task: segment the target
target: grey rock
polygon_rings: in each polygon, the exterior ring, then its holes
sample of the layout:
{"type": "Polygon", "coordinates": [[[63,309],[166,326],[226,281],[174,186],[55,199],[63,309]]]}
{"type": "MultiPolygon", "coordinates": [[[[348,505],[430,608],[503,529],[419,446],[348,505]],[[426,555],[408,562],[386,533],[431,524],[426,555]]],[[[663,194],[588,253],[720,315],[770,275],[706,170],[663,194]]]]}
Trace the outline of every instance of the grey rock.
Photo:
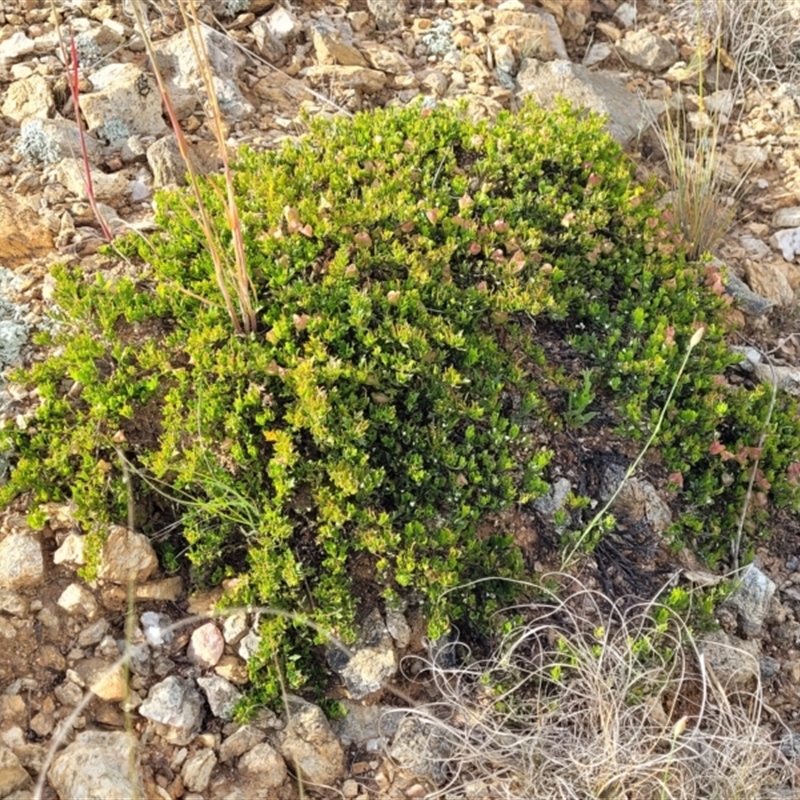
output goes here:
{"type": "Polygon", "coordinates": [[[777,228],[795,228],[800,226],[800,207],[789,207],[778,209],[773,216],[772,225],[777,228]]]}
{"type": "MultiPolygon", "coordinates": [[[[56,159],[77,158],[81,156],[80,134],[74,122],[69,120],[61,119],[26,119],[21,126],[21,137],[24,138],[29,127],[34,126],[41,129],[41,133],[56,159]]],[[[84,138],[90,162],[97,160],[102,154],[102,145],[94,136],[86,132],[84,138]]]]}
{"type": "Polygon", "coordinates": [[[251,26],[251,31],[255,37],[257,49],[260,55],[268,61],[274,63],[280,61],[287,53],[286,45],[272,30],[266,18],[260,17],[251,26]]]}
{"type": "MultiPolygon", "coordinates": [[[[171,134],[156,141],[146,149],[146,155],[147,161],[153,175],[153,181],[154,187],[159,188],[167,186],[183,186],[187,184],[187,176],[189,169],[181,153],[176,137],[171,134]]],[[[197,164],[194,160],[191,165],[197,170],[197,164]]]]}
{"type": "Polygon", "coordinates": [[[568,54],[556,20],[550,13],[537,9],[529,11],[509,10],[495,11],[495,19],[488,38],[489,45],[496,51],[502,44],[510,47],[516,58],[536,59],[546,61],[556,58],[568,61],[568,54]]]}
{"type": "Polygon", "coordinates": [[[612,511],[623,524],[634,525],[645,520],[657,534],[663,534],[672,523],[672,515],[669,507],[650,482],[631,477],[625,480],[625,469],[618,465],[611,465],[606,470],[601,481],[601,498],[608,501],[622,483],[622,487],[613,502],[612,511]]]}
{"type": "Polygon", "coordinates": [[[780,670],[781,666],[779,661],[769,656],[762,656],[759,660],[759,668],[761,680],[766,681],[770,680],[776,676],[780,670]]]}
{"type": "Polygon", "coordinates": [[[232,614],[226,617],[223,622],[223,637],[226,643],[230,645],[236,644],[244,635],[247,630],[247,614],[243,610],[232,614]]]}
{"type": "Polygon", "coordinates": [[[112,798],[145,797],[139,753],[135,737],[123,732],[86,731],[78,734],[75,741],[56,757],[48,772],[48,780],[62,800],[77,798],[81,800],[108,800],[112,798]]]}
{"type": "Polygon", "coordinates": [[[409,713],[401,721],[388,751],[389,756],[402,768],[409,770],[422,779],[428,779],[439,785],[446,779],[447,761],[452,755],[451,749],[437,724],[421,715],[409,713]]]}
{"type": "Polygon", "coordinates": [[[156,724],[156,731],[168,741],[178,745],[186,745],[200,732],[203,716],[203,704],[202,699],[193,681],[172,675],[151,687],[146,699],[138,709],[140,714],[156,724]]]}
{"type": "MultiPolygon", "coordinates": [[[[241,93],[235,80],[236,76],[245,67],[246,59],[232,39],[206,27],[202,27],[200,31],[208,60],[214,90],[222,113],[227,119],[241,119],[253,113],[254,109],[241,93]]],[[[163,41],[154,44],[157,62],[167,75],[166,84],[179,119],[189,116],[194,110],[197,100],[197,89],[202,83],[189,30],[185,30],[163,41]]]]}
{"type": "Polygon", "coordinates": [[[796,763],[800,760],[800,733],[794,732],[788,732],[781,740],[779,747],[781,754],[787,759],[796,763]]]}
{"type": "Polygon", "coordinates": [[[744,571],[740,577],[736,588],[726,600],[725,604],[737,611],[742,632],[749,637],[758,635],[768,612],[770,603],[776,589],[776,584],[752,562],[744,571]]]}
{"type": "Polygon", "coordinates": [[[13,792],[26,786],[31,780],[30,776],[12,750],[4,746],[0,745],[0,797],[5,798],[13,792]]]}
{"type": "Polygon", "coordinates": [[[220,761],[224,763],[240,756],[265,740],[266,735],[263,731],[252,725],[245,724],[224,740],[220,745],[219,754],[220,761]]]}
{"type": "Polygon", "coordinates": [[[154,80],[132,63],[112,63],[91,74],[93,92],[81,93],[79,102],[90,132],[94,133],[113,119],[125,125],[130,134],[160,135],[168,129],[162,117],[162,101],[154,80]]]}
{"type": "Polygon", "coordinates": [[[279,5],[269,13],[264,18],[271,34],[281,41],[286,41],[298,34],[302,28],[301,24],[291,11],[279,5]]]}
{"type": "Polygon", "coordinates": [[[627,62],[638,68],[653,72],[658,72],[669,68],[678,61],[679,53],[675,45],[667,39],[644,28],[634,31],[629,31],[622,40],[617,43],[617,51],[627,62]]]}
{"type": "Polygon", "coordinates": [[[563,477],[557,478],[549,488],[547,494],[535,499],[533,503],[534,508],[542,515],[548,517],[552,517],[555,513],[563,508],[566,502],[571,489],[571,484],[569,480],[563,477]]]}
{"type": "Polygon", "coordinates": [[[755,292],[731,270],[728,272],[725,284],[726,291],[736,300],[738,308],[743,312],[752,316],[761,316],[767,313],[775,307],[776,303],[772,300],[763,297],[755,292]]]}
{"type": "Polygon", "coordinates": [[[255,629],[251,629],[239,642],[238,652],[242,659],[246,661],[250,659],[257,651],[260,644],[261,638],[258,634],[255,629]]]}
{"type": "Polygon", "coordinates": [[[253,748],[240,757],[238,764],[238,771],[246,778],[258,778],[259,789],[274,789],[280,786],[287,779],[288,774],[284,760],[274,748],[266,742],[262,742],[253,746],[253,748]]]}
{"type": "Polygon", "coordinates": [[[63,705],[70,706],[77,706],[83,698],[83,692],[77,684],[68,680],[54,688],[54,694],[59,702],[63,705]]]}
{"type": "Polygon", "coordinates": [[[405,10],[403,0],[367,0],[367,6],[374,19],[378,30],[383,31],[393,31],[402,27],[403,19],[403,15],[405,10]]]}
{"type": "Polygon", "coordinates": [[[231,719],[235,707],[243,695],[236,689],[234,685],[218,675],[197,678],[197,682],[205,694],[211,711],[214,716],[226,720],[231,719]]]}
{"type": "Polygon", "coordinates": [[[605,71],[592,72],[582,66],[560,59],[545,63],[525,58],[517,77],[520,96],[531,94],[539,104],[546,108],[554,108],[557,96],[562,96],[575,105],[608,116],[607,130],[622,145],[627,144],[637,136],[645,123],[646,116],[643,105],[627,90],[623,81],[618,75],[605,71]]]}
{"type": "Polygon", "coordinates": [[[121,526],[116,525],[111,527],[103,546],[100,568],[98,574],[101,579],[125,585],[132,580],[138,583],[145,582],[158,566],[157,556],[148,538],[121,526]]]}
{"type": "Polygon", "coordinates": [[[107,633],[109,629],[109,623],[107,619],[102,618],[83,628],[78,635],[78,645],[81,647],[88,647],[99,643],[107,633]]]}
{"type": "Polygon", "coordinates": [[[772,252],[771,248],[761,238],[747,234],[740,237],[740,244],[752,258],[764,259],[770,256],[772,252]]]}
{"type": "Polygon", "coordinates": [[[378,752],[383,750],[397,730],[403,715],[391,707],[380,705],[369,705],[345,699],[340,701],[348,711],[342,718],[332,721],[330,725],[345,748],[353,744],[371,752],[378,752]]]}
{"type": "Polygon", "coordinates": [[[11,532],[0,543],[0,587],[14,589],[39,585],[44,577],[44,561],[40,542],[36,534],[32,532],[11,532]]]}
{"type": "Polygon", "coordinates": [[[719,630],[708,634],[698,643],[698,650],[706,659],[723,687],[743,687],[759,677],[759,643],[755,640],[743,640],[719,630]]]}
{"type": "Polygon", "coordinates": [[[411,629],[404,614],[397,609],[390,608],[386,610],[386,627],[398,648],[402,650],[408,647],[411,637],[411,629]]]}
{"type": "Polygon", "coordinates": [[[185,788],[192,792],[204,793],[208,787],[212,773],[217,763],[217,757],[212,749],[201,749],[190,755],[184,763],[181,774],[185,788]]]}
{"type": "Polygon", "coordinates": [[[769,363],[761,362],[753,365],[753,372],[755,376],[760,382],[771,385],[777,385],[778,388],[794,396],[800,396],[800,369],[796,367],[777,365],[773,365],[769,363]]]}
{"type": "Polygon", "coordinates": [[[794,260],[797,254],[800,253],[800,227],[780,229],[770,237],[770,245],[774,248],[780,250],[785,260],[790,262],[794,260]]]}
{"type": "Polygon", "coordinates": [[[283,730],[273,734],[274,744],[287,763],[300,773],[304,780],[314,784],[332,785],[344,774],[344,752],[339,741],[333,732],[322,710],[317,706],[298,697],[290,695],[286,699],[287,713],[287,723],[283,730]]]}
{"type": "Polygon", "coordinates": [[[357,642],[351,649],[350,655],[339,649],[332,647],[328,652],[328,663],[341,678],[349,695],[355,699],[360,699],[380,690],[397,672],[397,659],[391,636],[385,625],[378,609],[374,609],[361,624],[357,642]]]}
{"type": "Polygon", "coordinates": [[[78,661],[70,674],[77,677],[84,686],[88,686],[94,695],[103,700],[111,702],[118,702],[126,698],[128,690],[124,667],[120,664],[107,661],[101,658],[94,657],[78,661]]]}
{"type": "Polygon", "coordinates": [[[612,46],[605,42],[599,42],[591,45],[584,56],[581,63],[584,67],[588,68],[602,62],[610,56],[612,52],[612,46]]]}

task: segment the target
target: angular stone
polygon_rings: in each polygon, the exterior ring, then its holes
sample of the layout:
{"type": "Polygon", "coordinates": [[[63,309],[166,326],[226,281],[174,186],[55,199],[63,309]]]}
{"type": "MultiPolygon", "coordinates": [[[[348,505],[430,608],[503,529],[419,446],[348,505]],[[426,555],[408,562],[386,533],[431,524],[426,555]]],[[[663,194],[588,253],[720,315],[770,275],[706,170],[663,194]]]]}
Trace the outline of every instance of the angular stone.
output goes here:
{"type": "Polygon", "coordinates": [[[437,726],[414,714],[407,714],[400,722],[390,747],[387,752],[394,761],[421,778],[432,779],[436,784],[446,779],[448,760],[452,754],[450,744],[437,726]]]}
{"type": "Polygon", "coordinates": [[[224,651],[225,641],[215,622],[208,622],[193,631],[187,651],[187,656],[190,661],[204,669],[211,668],[217,664],[224,651]]]}
{"type": "Polygon", "coordinates": [[[763,260],[757,259],[748,259],[745,263],[745,276],[748,283],[753,292],[777,305],[790,306],[794,301],[795,293],[787,277],[782,268],[782,264],[775,263],[770,259],[763,260]]]}
{"type": "Polygon", "coordinates": [[[284,760],[278,752],[269,744],[263,742],[256,745],[239,759],[238,766],[238,771],[246,777],[258,779],[258,784],[261,789],[277,789],[286,779],[288,774],[284,760]]]}
{"type": "Polygon", "coordinates": [[[528,12],[508,10],[495,12],[495,22],[490,31],[488,39],[491,47],[495,49],[502,44],[510,46],[514,52],[516,58],[533,58],[543,61],[547,61],[556,58],[567,60],[568,56],[564,42],[553,14],[541,11],[528,12]]]}
{"type": "Polygon", "coordinates": [[[219,753],[220,761],[224,763],[240,756],[258,744],[264,741],[266,737],[265,733],[254,726],[245,724],[224,740],[220,746],[219,753]]]}
{"type": "Polygon", "coordinates": [[[148,538],[144,535],[133,532],[122,526],[112,526],[103,546],[99,575],[101,579],[120,584],[126,584],[131,581],[144,582],[148,579],[158,566],[157,556],[148,538]]]}
{"type": "Polygon", "coordinates": [[[749,637],[758,635],[769,610],[769,606],[776,589],[776,584],[752,562],[738,578],[736,588],[725,601],[725,605],[733,608],[737,611],[742,632],[749,637]]]}
{"type": "Polygon", "coordinates": [[[143,584],[138,584],[135,588],[135,598],[138,600],[144,600],[168,602],[173,602],[179,599],[183,593],[183,583],[180,576],[174,576],[153,581],[143,584]]]}
{"type": "Polygon", "coordinates": [[[367,0],[367,6],[375,21],[376,25],[379,31],[392,31],[401,28],[403,23],[403,15],[405,11],[403,0],[367,0]]]}
{"type": "Polygon", "coordinates": [[[770,244],[776,249],[780,250],[785,260],[789,262],[793,261],[798,253],[800,253],[800,226],[793,228],[787,228],[777,231],[770,239],[770,244]]]}
{"type": "Polygon", "coordinates": [[[800,207],[789,207],[780,209],[773,214],[772,225],[777,228],[793,228],[800,227],[800,207]]]}
{"type": "MultiPolygon", "coordinates": [[[[240,119],[253,113],[254,109],[241,93],[235,79],[246,63],[246,59],[230,38],[203,26],[200,30],[204,48],[206,52],[213,85],[221,111],[229,119],[240,119]]],[[[184,30],[154,45],[157,61],[166,74],[167,88],[179,119],[184,119],[193,113],[198,99],[197,87],[200,76],[190,31],[184,30]]]]}
{"type": "Polygon", "coordinates": [[[372,68],[380,71],[394,75],[406,75],[412,71],[410,65],[403,56],[392,49],[372,42],[363,42],[362,49],[368,63],[372,68]]]}
{"type": "Polygon", "coordinates": [[[272,63],[279,61],[285,56],[287,51],[284,43],[279,37],[275,35],[266,19],[262,17],[258,19],[251,25],[250,29],[255,37],[257,49],[260,55],[268,61],[272,63]]]}
{"type": "Polygon", "coordinates": [[[367,61],[358,49],[351,44],[344,41],[338,31],[334,27],[317,22],[311,28],[313,44],[317,58],[320,64],[337,64],[345,66],[352,66],[367,67],[367,61]]]}
{"type": "Polygon", "coordinates": [[[614,73],[603,71],[592,72],[582,66],[563,60],[558,60],[544,63],[531,59],[525,59],[517,76],[520,97],[529,94],[544,108],[554,108],[557,97],[562,96],[578,107],[586,108],[608,117],[607,128],[612,137],[624,146],[636,137],[645,121],[644,109],[635,96],[628,92],[622,79],[614,73]]]}
{"type": "Polygon", "coordinates": [[[233,655],[223,655],[219,662],[215,668],[215,672],[221,677],[237,685],[243,685],[249,682],[249,677],[246,662],[239,658],[233,655]]]}
{"type": "Polygon", "coordinates": [[[229,682],[219,675],[210,676],[197,678],[197,682],[205,694],[212,714],[216,717],[225,720],[231,720],[234,708],[243,695],[229,682]]]}
{"type": "Polygon", "coordinates": [[[64,540],[61,545],[55,552],[53,558],[55,564],[65,563],[76,566],[80,566],[86,563],[84,555],[85,545],[84,537],[78,534],[70,533],[64,540]]]}
{"type": "Polygon", "coordinates": [[[333,785],[344,773],[344,752],[340,743],[334,734],[322,710],[317,706],[298,697],[289,695],[286,701],[288,719],[285,728],[274,735],[277,748],[285,760],[299,772],[306,781],[326,785],[333,785]]]}
{"type": "Polygon", "coordinates": [[[317,65],[303,70],[303,74],[314,82],[324,80],[327,86],[331,81],[334,86],[340,89],[346,89],[362,91],[368,94],[377,92],[384,88],[388,80],[387,75],[381,71],[355,66],[317,65]]]}
{"type": "Polygon", "coordinates": [[[5,798],[13,792],[24,787],[31,779],[29,774],[23,767],[18,758],[11,750],[4,746],[0,745],[0,797],[5,798]]]}
{"type": "Polygon", "coordinates": [[[131,134],[156,135],[164,133],[167,128],[162,117],[162,102],[154,80],[132,63],[112,63],[91,74],[93,92],[81,93],[79,103],[90,132],[96,131],[113,119],[118,120],[125,125],[131,134]]]}
{"type": "Polygon", "coordinates": [[[179,745],[188,745],[200,731],[203,717],[203,704],[202,699],[193,681],[172,675],[151,687],[147,697],[138,710],[140,714],[156,723],[156,731],[171,743],[179,745]]]}
{"type": "MultiPolygon", "coordinates": [[[[120,204],[129,192],[129,181],[123,173],[106,173],[90,167],[94,197],[115,204],[120,204]]],[[[82,200],[88,199],[86,183],[84,162],[79,158],[64,158],[55,167],[54,172],[57,179],[71,194],[82,200]]]]}
{"type": "Polygon", "coordinates": [[[360,626],[359,636],[349,655],[342,650],[332,647],[328,654],[328,663],[340,676],[350,696],[355,699],[361,699],[380,690],[393,677],[397,670],[397,660],[391,636],[386,627],[379,611],[375,608],[360,626]]]}
{"type": "Polygon", "coordinates": [[[37,535],[32,532],[11,532],[0,543],[0,586],[12,589],[39,585],[44,577],[44,564],[41,546],[37,535]]]}
{"type": "Polygon", "coordinates": [[[81,614],[90,619],[97,613],[98,606],[93,594],[84,584],[78,583],[73,583],[67,586],[57,600],[57,604],[71,614],[81,614]]]}
{"type": "Polygon", "coordinates": [[[617,51],[628,63],[641,69],[653,72],[658,72],[670,68],[678,61],[679,53],[675,45],[667,39],[652,32],[645,28],[634,31],[630,31],[617,44],[617,51]]]}
{"type": "Polygon", "coordinates": [[[181,771],[184,787],[191,792],[204,793],[208,787],[212,773],[217,763],[217,757],[212,749],[203,749],[195,752],[187,758],[181,771]]]}
{"type": "MultiPolygon", "coordinates": [[[[81,141],[80,134],[74,122],[63,119],[26,119],[21,126],[21,137],[25,137],[28,126],[35,125],[41,129],[42,134],[50,145],[55,156],[60,159],[71,158],[77,158],[81,156],[81,141]]],[[[90,162],[94,162],[100,157],[102,150],[102,144],[90,133],[84,132],[84,140],[90,162]]]]}
{"type": "MultiPolygon", "coordinates": [[[[153,181],[154,187],[159,188],[172,185],[183,186],[187,184],[187,174],[189,170],[180,150],[176,137],[171,134],[156,141],[147,148],[146,153],[147,160],[153,175],[153,181]]],[[[192,165],[197,172],[197,160],[192,160],[192,165]]]]}
{"type": "Polygon", "coordinates": [[[113,732],[86,731],[78,734],[75,741],[56,757],[47,774],[48,780],[61,799],[74,798],[82,800],[108,800],[112,798],[122,798],[145,797],[139,753],[135,737],[127,733],[113,732]]]}
{"type": "Polygon", "coordinates": [[[124,668],[120,664],[116,665],[100,658],[88,658],[77,662],[73,668],[75,673],[80,679],[97,697],[109,702],[118,702],[126,698],[127,692],[127,686],[124,668]]]}
{"type": "Polygon", "coordinates": [[[4,115],[20,125],[23,120],[30,118],[46,119],[53,112],[54,106],[54,100],[50,86],[44,76],[35,73],[28,77],[14,82],[8,87],[1,110],[4,115]]]}
{"type": "Polygon", "coordinates": [[[706,635],[698,644],[698,650],[707,659],[721,683],[723,688],[729,687],[733,688],[745,686],[759,676],[759,661],[760,649],[757,640],[743,640],[730,636],[723,631],[719,630],[706,635]]]}
{"type": "Polygon", "coordinates": [[[7,38],[0,42],[0,66],[6,67],[32,53],[35,48],[35,44],[33,40],[28,38],[24,33],[17,31],[12,34],[7,38]]]}
{"type": "MultiPolygon", "coordinates": [[[[0,206],[0,267],[11,269],[52,253],[53,247],[53,235],[42,222],[40,216],[31,209],[17,201],[11,194],[6,193],[0,206]]],[[[2,565],[0,565],[0,576],[2,575],[2,565]]]]}

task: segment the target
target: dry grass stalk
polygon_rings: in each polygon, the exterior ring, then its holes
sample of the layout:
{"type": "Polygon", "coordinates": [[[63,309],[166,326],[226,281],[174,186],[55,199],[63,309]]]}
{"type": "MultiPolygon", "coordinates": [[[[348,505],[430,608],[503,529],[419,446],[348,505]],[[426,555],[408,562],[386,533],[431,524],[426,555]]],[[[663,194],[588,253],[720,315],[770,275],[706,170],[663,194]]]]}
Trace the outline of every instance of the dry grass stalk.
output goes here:
{"type": "MultiPolygon", "coordinates": [[[[793,773],[762,723],[764,707],[759,683],[749,690],[724,685],[703,660],[685,623],[665,606],[654,603],[626,607],[582,586],[562,600],[538,586],[531,589],[546,599],[513,610],[527,620],[507,634],[493,654],[484,660],[472,660],[466,646],[449,644],[450,653],[434,653],[427,664],[442,698],[436,703],[410,711],[430,737],[429,752],[441,754],[436,769],[449,778],[427,797],[570,800],[597,798],[604,800],[697,800],[703,798],[753,800],[792,785],[793,773]],[[441,666],[456,655],[464,666],[441,666]]],[[[561,575],[555,579],[562,584],[576,579],[561,575]]]]}
{"type": "Polygon", "coordinates": [[[227,225],[233,244],[233,260],[227,251],[219,232],[215,231],[207,209],[202,199],[199,180],[186,139],[181,128],[162,73],[159,67],[144,15],[138,3],[132,3],[133,11],[149,57],[162,99],[173,129],[180,152],[187,167],[189,185],[197,207],[192,213],[201,229],[213,261],[216,281],[226,309],[237,334],[253,333],[257,327],[256,302],[255,292],[247,265],[242,232],[225,138],[223,117],[217,101],[209,60],[202,37],[196,6],[193,0],[179,0],[179,9],[190,39],[208,100],[208,106],[223,166],[223,173],[226,190],[224,195],[213,185],[225,210],[227,225]]]}

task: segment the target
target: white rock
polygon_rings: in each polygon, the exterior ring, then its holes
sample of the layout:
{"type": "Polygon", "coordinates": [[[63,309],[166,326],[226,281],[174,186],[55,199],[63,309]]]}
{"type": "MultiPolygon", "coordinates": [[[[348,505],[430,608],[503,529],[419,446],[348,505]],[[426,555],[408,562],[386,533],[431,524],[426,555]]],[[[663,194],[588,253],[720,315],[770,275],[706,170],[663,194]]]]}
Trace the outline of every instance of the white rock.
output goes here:
{"type": "Polygon", "coordinates": [[[582,61],[582,65],[588,68],[602,62],[612,54],[612,48],[608,43],[602,42],[592,44],[586,53],[582,61]]]}
{"type": "Polygon", "coordinates": [[[295,35],[301,28],[300,24],[296,18],[291,12],[284,8],[279,6],[269,13],[265,19],[271,34],[281,40],[285,40],[295,35]]]}
{"type": "Polygon", "coordinates": [[[78,734],[75,741],[56,757],[48,772],[48,779],[61,800],[108,800],[112,798],[145,797],[139,754],[135,737],[123,732],[86,731],[78,734]]]}
{"type": "Polygon", "coordinates": [[[57,604],[71,614],[81,614],[90,619],[97,613],[98,606],[93,594],[86,586],[80,583],[73,583],[66,587],[58,599],[57,604]]]}
{"type": "Polygon", "coordinates": [[[138,583],[146,581],[158,566],[157,556],[147,536],[133,532],[122,526],[112,526],[103,546],[99,578],[123,585],[132,580],[138,583]]]}
{"type": "Polygon", "coordinates": [[[59,548],[55,551],[53,559],[55,564],[65,563],[76,566],[80,566],[85,564],[85,540],[83,536],[75,533],[70,533],[66,537],[59,548]]]}
{"type": "Polygon", "coordinates": [[[174,637],[174,633],[170,628],[172,621],[167,615],[160,614],[157,612],[148,611],[143,613],[140,618],[145,638],[147,643],[155,647],[160,647],[171,643],[174,637]]]}
{"type": "Polygon", "coordinates": [[[800,226],[793,228],[787,228],[777,231],[770,239],[770,244],[776,249],[781,250],[784,259],[790,262],[794,260],[796,255],[800,252],[800,226]]]}
{"type": "Polygon", "coordinates": [[[626,28],[632,27],[635,23],[637,18],[637,9],[635,1],[633,2],[626,1],[619,5],[613,16],[616,21],[626,28]]]}
{"type": "Polygon", "coordinates": [[[38,585],[42,582],[44,575],[44,562],[40,543],[38,537],[32,532],[9,533],[0,544],[0,586],[12,589],[38,585]]]}
{"type": "Polygon", "coordinates": [[[16,61],[30,54],[34,51],[35,45],[34,41],[28,38],[24,33],[17,31],[0,43],[0,65],[7,66],[16,61]]]}

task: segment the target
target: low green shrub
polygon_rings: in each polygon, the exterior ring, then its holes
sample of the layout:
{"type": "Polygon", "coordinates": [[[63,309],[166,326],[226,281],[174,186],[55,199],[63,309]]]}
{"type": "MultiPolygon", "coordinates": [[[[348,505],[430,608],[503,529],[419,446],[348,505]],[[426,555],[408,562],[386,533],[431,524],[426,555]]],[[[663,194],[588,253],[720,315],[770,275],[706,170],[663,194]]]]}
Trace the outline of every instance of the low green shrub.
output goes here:
{"type": "MultiPolygon", "coordinates": [[[[87,281],[78,271],[56,270],[61,324],[48,359],[16,377],[39,391],[40,405],[26,428],[7,431],[17,463],[0,503],[29,490],[37,503],[70,496],[86,523],[125,519],[127,504],[121,457],[136,467],[138,500],[162,493],[174,501],[197,581],[239,576],[237,602],[269,605],[299,615],[266,619],[254,671],[275,690],[274,652],[282,652],[292,685],[305,681],[302,654],[318,639],[301,622],[305,618],[349,641],[358,605],[381,596],[389,603],[426,601],[433,635],[442,633],[453,616],[492,610],[504,597],[506,583],[482,584],[471,599],[436,603],[446,589],[474,578],[519,576],[523,560],[511,537],[478,526],[489,514],[544,493],[552,432],[586,424],[602,403],[624,432],[641,439],[657,417],[691,336],[700,324],[708,329],[680,383],[661,436],[664,460],[698,504],[698,518],[716,501],[716,519],[741,498],[748,477],[746,460],[726,462],[723,477],[713,445],[721,442],[733,453],[754,446],[764,424],[759,391],[733,390],[722,377],[731,360],[719,321],[724,306],[703,266],[685,263],[678,231],[649,188],[634,184],[631,166],[597,120],[562,105],[553,113],[528,104],[517,114],[474,124],[461,110],[409,108],[312,123],[309,135],[272,153],[242,152],[235,173],[235,185],[261,328],[251,335],[235,335],[217,289],[213,264],[185,192],[160,194],[156,218],[163,232],[146,241],[132,237],[119,244],[122,254],[141,265],[141,278],[87,281]],[[561,325],[593,369],[581,396],[568,409],[551,407],[542,387],[582,381],[548,360],[537,333],[538,325],[561,325]]],[[[762,454],[761,469],[773,495],[791,500],[791,454],[779,442],[800,443],[795,409],[782,402],[771,421],[776,437],[762,454]]],[[[225,230],[219,177],[204,182],[203,202],[225,230]]]]}

